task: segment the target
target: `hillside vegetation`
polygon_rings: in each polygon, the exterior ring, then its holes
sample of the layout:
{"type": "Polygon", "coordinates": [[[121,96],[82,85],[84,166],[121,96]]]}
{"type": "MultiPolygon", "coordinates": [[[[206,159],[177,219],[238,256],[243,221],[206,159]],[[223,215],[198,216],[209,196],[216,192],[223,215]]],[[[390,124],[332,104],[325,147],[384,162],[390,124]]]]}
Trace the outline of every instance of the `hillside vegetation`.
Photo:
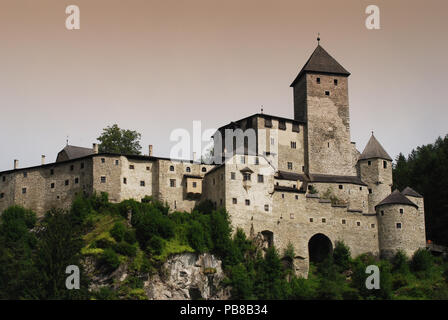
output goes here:
{"type": "Polygon", "coordinates": [[[391,261],[377,260],[368,254],[352,259],[348,248],[342,243],[338,243],[332,255],[320,264],[311,266],[309,279],[298,278],[294,274],[291,262],[295,254],[292,245],[280,253],[276,248],[260,249],[240,230],[232,231],[227,212],[221,209],[215,211],[210,203],[206,202],[194,209],[192,213],[180,212],[169,213],[168,207],[147,197],[142,203],[130,200],[117,204],[110,203],[106,194],[87,198],[79,197],[73,203],[70,211],[52,210],[39,222],[33,212],[16,206],[5,211],[0,218],[0,299],[147,299],[142,283],[161,271],[161,265],[171,255],[185,252],[212,253],[221,259],[227,277],[221,286],[230,286],[232,298],[241,299],[448,299],[448,263],[441,258],[434,258],[426,250],[418,251],[410,260],[401,252],[391,261]],[[130,274],[123,283],[115,283],[95,288],[91,286],[93,277],[112,273],[123,264],[127,265],[130,274]],[[67,290],[65,286],[65,268],[69,265],[81,266],[81,290],[67,290]],[[381,290],[369,290],[365,289],[366,267],[371,264],[379,265],[381,272],[381,290]],[[89,261],[95,261],[95,269],[87,268],[89,261]]]}

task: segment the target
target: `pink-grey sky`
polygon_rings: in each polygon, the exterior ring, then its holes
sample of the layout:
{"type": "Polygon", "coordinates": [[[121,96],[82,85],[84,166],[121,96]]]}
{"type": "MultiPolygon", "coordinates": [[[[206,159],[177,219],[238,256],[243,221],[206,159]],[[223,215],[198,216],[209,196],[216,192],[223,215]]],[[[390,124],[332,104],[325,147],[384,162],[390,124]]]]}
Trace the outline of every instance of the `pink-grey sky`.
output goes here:
{"type": "Polygon", "coordinates": [[[349,83],[352,140],[362,152],[372,130],[393,158],[400,152],[407,154],[415,146],[433,142],[437,137],[448,133],[446,99],[448,4],[447,0],[345,0],[341,1],[327,0],[126,0],[0,0],[0,171],[12,169],[13,159],[19,159],[21,167],[40,164],[40,154],[46,154],[48,161],[54,161],[58,151],[64,147],[67,135],[71,144],[90,147],[103,128],[113,123],[141,132],[143,151],[147,152],[146,145],[153,144],[155,156],[168,156],[173,143],[169,141],[170,132],[177,127],[192,130],[192,120],[202,120],[203,129],[214,128],[260,111],[262,104],[266,113],[293,118],[292,89],[288,87],[316,46],[316,34],[320,31],[324,48],[352,73],[349,83]],[[81,10],[81,30],[69,31],[65,28],[65,7],[76,4],[81,10]],[[367,30],[365,26],[365,8],[372,3],[379,6],[381,14],[381,30],[367,30]]]}

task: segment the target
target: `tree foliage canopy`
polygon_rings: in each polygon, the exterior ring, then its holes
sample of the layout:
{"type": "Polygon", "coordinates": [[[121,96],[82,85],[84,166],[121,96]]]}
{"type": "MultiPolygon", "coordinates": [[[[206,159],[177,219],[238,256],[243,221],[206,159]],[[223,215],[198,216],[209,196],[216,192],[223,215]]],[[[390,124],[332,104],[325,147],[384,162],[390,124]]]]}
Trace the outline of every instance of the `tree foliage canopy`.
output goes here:
{"type": "Polygon", "coordinates": [[[115,153],[131,155],[136,155],[141,154],[141,146],[140,144],[141,134],[135,131],[124,129],[119,128],[117,124],[104,128],[101,136],[96,139],[100,141],[99,148],[99,152],[115,153]]]}

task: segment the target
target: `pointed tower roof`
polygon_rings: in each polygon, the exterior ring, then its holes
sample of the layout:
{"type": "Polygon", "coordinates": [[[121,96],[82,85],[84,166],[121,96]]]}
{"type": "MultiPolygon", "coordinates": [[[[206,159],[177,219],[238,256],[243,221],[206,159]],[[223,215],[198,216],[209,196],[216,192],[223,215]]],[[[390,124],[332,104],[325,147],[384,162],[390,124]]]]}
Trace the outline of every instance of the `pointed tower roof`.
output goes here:
{"type": "Polygon", "coordinates": [[[392,159],[384,149],[372,133],[372,135],[366,146],[359,159],[360,160],[364,160],[376,158],[379,158],[387,160],[392,161],[392,159]]]}
{"type": "Polygon", "coordinates": [[[319,45],[318,45],[304,66],[301,70],[296,78],[291,85],[292,88],[300,77],[305,73],[316,73],[333,74],[347,76],[351,74],[341,65],[324,49],[319,45]]]}
{"type": "Polygon", "coordinates": [[[388,196],[383,200],[375,206],[375,208],[379,206],[390,204],[397,204],[410,205],[416,207],[418,210],[418,206],[397,190],[396,190],[388,196]]]}
{"type": "Polygon", "coordinates": [[[410,187],[406,187],[401,193],[405,196],[417,197],[418,198],[422,198],[424,197],[417,192],[411,188],[410,187]]]}

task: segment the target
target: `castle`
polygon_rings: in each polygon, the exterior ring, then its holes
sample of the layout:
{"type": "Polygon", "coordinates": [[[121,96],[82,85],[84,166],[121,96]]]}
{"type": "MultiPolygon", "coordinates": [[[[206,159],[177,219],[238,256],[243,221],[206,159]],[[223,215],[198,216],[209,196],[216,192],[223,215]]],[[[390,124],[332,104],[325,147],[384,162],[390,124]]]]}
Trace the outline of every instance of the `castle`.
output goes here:
{"type": "Polygon", "coordinates": [[[67,146],[58,154],[56,162],[45,164],[44,155],[40,166],[20,169],[15,159],[13,170],[0,172],[0,212],[15,204],[32,209],[40,215],[54,207],[67,208],[78,193],[107,192],[111,201],[116,202],[131,198],[140,200],[147,196],[167,203],[172,210],[192,210],[199,201],[211,200],[216,207],[224,207],[229,212],[233,226],[241,228],[262,245],[285,249],[290,242],[294,247],[296,254],[294,264],[299,274],[307,275],[310,261],[318,260],[333,249],[336,241],[341,240],[349,246],[353,256],[369,252],[375,255],[390,256],[400,248],[409,255],[426,244],[423,197],[409,187],[401,192],[397,190],[391,193],[392,179],[392,159],[373,135],[361,154],[350,139],[348,83],[349,73],[319,45],[291,84],[294,96],[294,119],[286,118],[259,113],[228,124],[218,129],[215,138],[214,158],[223,160],[221,164],[207,164],[196,161],[175,160],[153,156],[151,145],[147,155],[132,155],[99,153],[96,143],[92,149],[67,146]],[[225,133],[242,131],[243,140],[225,133]],[[249,130],[254,137],[250,149],[247,143],[249,130]]]}

